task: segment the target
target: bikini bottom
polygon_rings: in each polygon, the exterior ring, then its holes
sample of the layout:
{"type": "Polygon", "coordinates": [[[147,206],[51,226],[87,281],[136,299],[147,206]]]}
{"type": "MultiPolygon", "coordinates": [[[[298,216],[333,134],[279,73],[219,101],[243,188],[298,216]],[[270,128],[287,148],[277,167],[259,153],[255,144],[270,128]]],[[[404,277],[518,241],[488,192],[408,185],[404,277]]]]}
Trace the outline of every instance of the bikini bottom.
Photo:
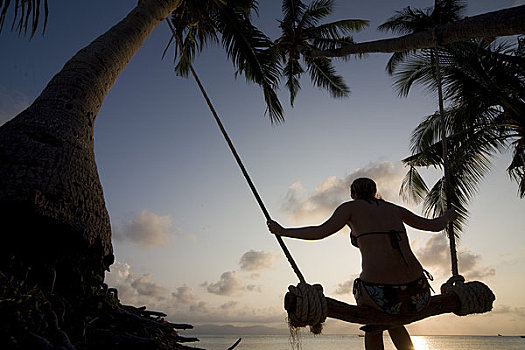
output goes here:
{"type": "Polygon", "coordinates": [[[373,301],[383,312],[391,314],[405,314],[416,313],[422,310],[428,305],[430,298],[430,286],[425,276],[422,276],[416,280],[403,284],[389,284],[373,283],[364,281],[359,278],[355,279],[354,284],[354,295],[358,300],[360,290],[364,289],[373,301]],[[361,285],[362,289],[358,287],[361,285]]]}

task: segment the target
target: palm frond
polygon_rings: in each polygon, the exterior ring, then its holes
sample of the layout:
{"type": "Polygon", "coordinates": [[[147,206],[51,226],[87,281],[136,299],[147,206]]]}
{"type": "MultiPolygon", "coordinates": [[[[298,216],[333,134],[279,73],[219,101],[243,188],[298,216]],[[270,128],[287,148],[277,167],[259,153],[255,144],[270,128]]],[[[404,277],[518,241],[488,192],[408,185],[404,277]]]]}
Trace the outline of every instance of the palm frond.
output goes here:
{"type": "Polygon", "coordinates": [[[316,37],[311,40],[311,46],[312,46],[320,50],[326,50],[339,48],[345,45],[355,43],[355,42],[352,37],[342,37],[337,39],[333,39],[320,37],[316,37]]]}
{"type": "Polygon", "coordinates": [[[401,188],[399,193],[403,200],[408,202],[412,202],[418,204],[422,202],[428,193],[428,188],[425,182],[417,170],[417,168],[413,166],[409,166],[409,169],[402,182],[401,188]]]}
{"type": "Polygon", "coordinates": [[[283,0],[282,4],[283,22],[286,22],[294,24],[299,21],[297,20],[302,17],[305,10],[306,6],[302,1],[298,0],[283,0]]]}
{"type": "Polygon", "coordinates": [[[301,87],[299,78],[304,71],[304,70],[298,60],[289,60],[288,61],[283,70],[283,73],[286,78],[286,87],[288,88],[290,95],[290,103],[293,108],[294,105],[294,101],[297,94],[301,87]]]}
{"type": "Polygon", "coordinates": [[[431,13],[430,9],[423,10],[419,9],[412,9],[411,7],[407,7],[399,11],[396,11],[395,15],[391,17],[377,28],[382,31],[389,31],[393,33],[403,35],[426,30],[432,27],[432,25],[429,20],[431,13]]]}
{"type": "Polygon", "coordinates": [[[332,97],[339,98],[348,97],[350,93],[350,88],[346,85],[342,76],[338,75],[330,60],[326,58],[305,58],[307,65],[307,69],[310,74],[312,82],[317,86],[326,89],[332,97]]]}
{"type": "Polygon", "coordinates": [[[328,16],[333,13],[334,0],[315,0],[307,6],[299,21],[297,26],[299,29],[310,28],[316,26],[319,21],[324,18],[328,16]]]}
{"type": "Polygon", "coordinates": [[[525,197],[525,139],[522,137],[514,142],[514,146],[513,155],[511,163],[507,169],[508,174],[513,180],[517,182],[518,186],[518,193],[521,199],[525,197]]]}
{"type": "MultiPolygon", "coordinates": [[[[431,217],[437,217],[442,215],[447,210],[444,180],[442,177],[434,185],[430,190],[423,203],[423,215],[431,217]]],[[[451,202],[458,215],[458,219],[453,222],[454,235],[458,237],[463,228],[463,227],[467,220],[468,216],[468,212],[466,208],[466,203],[459,198],[456,198],[452,190],[452,195],[451,202]]],[[[447,236],[449,233],[447,227],[447,236]]]]}
{"type": "Polygon", "coordinates": [[[433,66],[429,65],[428,61],[430,54],[430,50],[422,50],[418,52],[410,55],[410,59],[398,63],[396,67],[397,68],[393,75],[394,79],[394,89],[397,91],[398,95],[404,97],[408,96],[411,87],[416,83],[423,85],[427,91],[431,92],[435,91],[434,86],[435,88],[434,71],[433,66]]]}
{"type": "Polygon", "coordinates": [[[392,55],[387,63],[386,70],[389,75],[393,75],[396,70],[397,70],[399,65],[408,59],[411,55],[415,54],[416,51],[399,51],[401,52],[396,52],[392,55]]]}
{"type": "Polygon", "coordinates": [[[352,33],[358,32],[363,29],[369,25],[369,21],[365,20],[353,19],[347,19],[324,24],[318,26],[314,26],[304,29],[304,36],[308,38],[326,38],[334,40],[337,40],[345,37],[352,33]]]}
{"type": "Polygon", "coordinates": [[[13,2],[9,0],[4,1],[0,1],[0,33],[2,29],[8,12],[12,5],[13,18],[11,30],[16,30],[19,34],[24,33],[25,36],[30,30],[30,37],[32,38],[36,32],[40,23],[42,8],[44,12],[43,15],[44,20],[42,33],[44,33],[47,26],[47,21],[49,12],[48,5],[48,0],[16,0],[13,2]]]}
{"type": "Polygon", "coordinates": [[[221,12],[223,20],[227,24],[218,27],[222,35],[222,43],[226,50],[229,57],[233,62],[239,73],[244,74],[247,79],[258,84],[263,88],[264,96],[267,106],[267,111],[271,121],[277,123],[283,121],[283,113],[282,106],[275,91],[279,83],[280,75],[280,67],[278,57],[278,52],[270,39],[254,26],[250,23],[249,19],[237,16],[230,12],[226,11],[221,12]]]}

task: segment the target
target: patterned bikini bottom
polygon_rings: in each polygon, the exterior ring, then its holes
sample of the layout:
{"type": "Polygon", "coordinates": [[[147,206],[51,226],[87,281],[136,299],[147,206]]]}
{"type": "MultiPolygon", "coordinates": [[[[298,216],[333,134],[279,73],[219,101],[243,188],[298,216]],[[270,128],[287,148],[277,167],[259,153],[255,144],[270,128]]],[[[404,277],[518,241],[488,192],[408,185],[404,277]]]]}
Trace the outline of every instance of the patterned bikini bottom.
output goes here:
{"type": "Polygon", "coordinates": [[[374,302],[383,312],[391,314],[399,314],[416,313],[422,310],[428,305],[430,298],[430,286],[425,275],[416,280],[403,284],[386,284],[366,282],[358,278],[354,280],[354,296],[358,299],[360,290],[359,283],[374,302]]]}

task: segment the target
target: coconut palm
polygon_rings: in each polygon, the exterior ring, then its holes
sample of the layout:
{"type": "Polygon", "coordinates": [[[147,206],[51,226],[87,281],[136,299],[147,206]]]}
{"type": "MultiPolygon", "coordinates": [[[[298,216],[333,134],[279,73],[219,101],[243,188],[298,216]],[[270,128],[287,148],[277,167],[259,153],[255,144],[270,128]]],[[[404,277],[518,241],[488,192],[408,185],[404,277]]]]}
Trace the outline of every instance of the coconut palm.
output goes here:
{"type": "Polygon", "coordinates": [[[323,24],[318,24],[321,20],[333,13],[334,0],[314,0],[309,6],[298,0],[283,0],[282,9],[284,17],[280,22],[282,34],[275,42],[284,66],[283,74],[286,79],[286,86],[290,93],[290,102],[293,107],[296,95],[300,88],[300,77],[305,71],[305,67],[315,85],[328,91],[332,97],[347,97],[350,91],[341,76],[337,74],[330,60],[324,57],[313,58],[303,54],[313,50],[322,50],[338,48],[345,44],[352,43],[353,39],[349,34],[362,29],[368,25],[368,21],[347,19],[323,24]]]}
{"type": "MultiPolygon", "coordinates": [[[[464,218],[465,211],[462,205],[462,198],[458,196],[459,191],[455,186],[456,182],[452,183],[449,164],[449,154],[445,122],[444,102],[441,79],[441,55],[436,43],[435,48],[424,49],[422,53],[412,50],[397,52],[393,54],[387,65],[387,70],[390,74],[394,73],[400,63],[408,61],[415,55],[428,56],[427,64],[430,69],[430,74],[436,82],[440,120],[442,159],[444,173],[443,177],[426,197],[435,199],[433,209],[434,215],[439,215],[454,205],[458,208],[460,221],[449,223],[447,230],[450,243],[452,274],[458,276],[457,259],[455,237],[458,231],[454,231],[454,227],[461,228],[461,223],[464,218]]],[[[434,30],[437,26],[445,23],[457,21],[461,17],[460,13],[466,7],[462,0],[435,0],[434,7],[423,10],[418,9],[414,10],[408,7],[401,11],[379,27],[380,30],[387,30],[403,34],[423,32],[430,29],[434,30]]],[[[402,184],[411,186],[410,179],[417,179],[415,184],[424,184],[421,177],[414,177],[415,169],[411,168],[407,175],[408,180],[402,184]]],[[[401,95],[407,95],[410,87],[398,90],[401,95]]],[[[427,200],[424,204],[430,204],[427,200]]]]}
{"type": "MultiPolygon", "coordinates": [[[[525,64],[524,52],[521,45],[512,46],[507,43],[489,43],[481,41],[468,42],[448,48],[445,58],[447,64],[443,66],[445,95],[451,102],[446,114],[449,145],[452,149],[449,154],[456,187],[460,188],[462,210],[466,213],[465,205],[475,192],[480,181],[490,168],[490,158],[501,151],[511,148],[513,152],[512,162],[507,169],[510,175],[518,184],[518,192],[522,199],[525,195],[525,118],[525,77],[523,68],[525,64]]],[[[438,166],[442,160],[437,148],[439,143],[440,126],[436,120],[436,115],[430,115],[414,130],[411,142],[413,155],[403,161],[411,167],[428,166],[438,166]]],[[[425,191],[424,184],[416,181],[411,183],[407,176],[405,189],[411,191],[412,195],[421,196],[425,191]]],[[[417,60],[411,61],[412,69],[406,71],[405,78],[407,82],[412,80],[411,76],[421,74],[416,67],[424,68],[426,59],[421,59],[418,64],[417,60]]],[[[429,196],[424,207],[431,208],[438,203],[429,196]]],[[[411,169],[413,179],[417,179],[416,169],[411,169]]]]}
{"type": "MultiPolygon", "coordinates": [[[[51,81],[31,106],[0,128],[0,204],[5,232],[15,232],[6,236],[1,249],[2,267],[12,264],[14,255],[22,262],[24,256],[32,266],[50,266],[75,267],[68,273],[56,272],[56,283],[64,288],[81,285],[93,275],[100,275],[113,261],[109,220],[94,159],[93,144],[93,124],[103,100],[119,74],[152,30],[181,4],[181,0],[148,0],[143,2],[124,19],[75,55],[51,81]],[[45,249],[47,260],[40,260],[45,249]]],[[[316,23],[318,16],[323,17],[327,7],[317,5],[318,11],[313,11],[313,7],[298,8],[305,19],[297,28],[308,28],[307,32],[326,32],[331,26],[306,27],[308,18],[316,23]]],[[[4,19],[9,8],[32,5],[31,10],[26,6],[26,14],[36,10],[38,1],[8,1],[0,3],[0,8],[4,19]]],[[[46,278],[53,282],[55,272],[51,271],[46,278]]],[[[326,46],[337,45],[328,40],[326,46]]],[[[323,38],[335,38],[330,34],[323,38]]]]}
{"type": "MultiPolygon", "coordinates": [[[[41,278],[38,284],[77,292],[87,285],[100,283],[99,278],[113,261],[110,224],[96,167],[93,145],[93,130],[94,122],[103,100],[119,74],[154,28],[182,4],[186,9],[193,4],[198,5],[195,1],[173,1],[146,0],[134,9],[128,16],[71,58],[49,83],[33,104],[0,128],[0,204],[2,221],[7,232],[1,252],[2,269],[12,268],[14,262],[20,263],[19,270],[24,271],[32,265],[34,278],[41,278]]],[[[235,54],[233,63],[251,80],[257,72],[242,54],[235,54]]],[[[232,53],[238,43],[231,37],[222,37],[223,43],[232,53]]],[[[237,2],[253,6],[254,1],[240,0],[237,2]]],[[[224,2],[209,0],[218,4],[224,2]]]]}
{"type": "Polygon", "coordinates": [[[525,5],[521,5],[469,17],[453,22],[440,25],[432,29],[397,37],[343,45],[342,47],[335,49],[318,51],[317,49],[309,53],[311,57],[343,57],[354,54],[362,54],[375,52],[390,53],[408,50],[431,48],[435,47],[437,42],[441,45],[445,45],[477,38],[490,38],[517,35],[519,35],[525,32],[525,5]]]}

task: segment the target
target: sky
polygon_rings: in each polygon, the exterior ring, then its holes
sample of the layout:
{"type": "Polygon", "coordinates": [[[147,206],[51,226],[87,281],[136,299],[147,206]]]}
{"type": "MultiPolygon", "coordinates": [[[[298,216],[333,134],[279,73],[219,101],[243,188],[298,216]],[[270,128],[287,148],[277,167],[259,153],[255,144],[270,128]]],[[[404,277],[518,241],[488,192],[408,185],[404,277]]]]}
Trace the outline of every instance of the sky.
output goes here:
{"type": "MultiPolygon", "coordinates": [[[[166,312],[169,320],[179,323],[246,326],[261,325],[286,329],[285,314],[282,306],[287,287],[298,282],[275,239],[267,230],[265,220],[193,81],[174,75],[172,56],[161,57],[170,36],[165,22],[158,26],[119,77],[102,106],[95,123],[95,149],[96,159],[113,230],[113,244],[116,260],[106,278],[107,284],[118,288],[121,302],[166,312]]],[[[409,155],[410,133],[424,117],[436,111],[436,99],[416,86],[407,98],[398,97],[384,68],[390,55],[374,54],[335,63],[353,93],[346,99],[333,99],[304,79],[293,109],[284,90],[278,92],[285,109],[286,123],[273,126],[266,115],[261,89],[236,76],[222,49],[211,46],[196,59],[195,67],[272,217],[287,227],[322,223],[340,203],[349,200],[348,189],[352,179],[365,176],[376,180],[381,196],[421,214],[421,208],[402,202],[397,193],[406,170],[400,161],[409,155]]],[[[492,313],[459,317],[452,314],[438,316],[407,326],[413,334],[525,335],[525,302],[523,298],[525,259],[525,201],[518,198],[516,185],[505,172],[511,158],[508,152],[494,158],[492,168],[469,207],[471,216],[458,244],[460,273],[468,280],[479,280],[489,285],[497,296],[492,313]]],[[[70,57],[120,20],[136,5],[134,1],[51,1],[46,34],[38,33],[32,40],[4,29],[0,36],[0,125],[28,106],[70,57]]],[[[322,283],[326,295],[352,304],[351,282],[360,272],[360,253],[350,245],[347,228],[319,242],[284,239],[308,283],[322,283]]],[[[403,7],[430,7],[434,1],[393,0],[389,1],[338,1],[332,19],[355,18],[370,20],[370,27],[354,36],[357,42],[387,37],[375,28],[403,7]]],[[[435,276],[434,290],[451,275],[447,240],[443,234],[408,230],[412,247],[423,266],[435,276]]],[[[273,40],[279,35],[280,1],[260,1],[258,24],[273,40]]],[[[469,0],[466,15],[470,16],[525,3],[513,0],[469,0]]],[[[328,319],[324,333],[357,333],[359,326],[328,319]]],[[[422,171],[429,183],[437,178],[439,171],[422,171]]]]}

